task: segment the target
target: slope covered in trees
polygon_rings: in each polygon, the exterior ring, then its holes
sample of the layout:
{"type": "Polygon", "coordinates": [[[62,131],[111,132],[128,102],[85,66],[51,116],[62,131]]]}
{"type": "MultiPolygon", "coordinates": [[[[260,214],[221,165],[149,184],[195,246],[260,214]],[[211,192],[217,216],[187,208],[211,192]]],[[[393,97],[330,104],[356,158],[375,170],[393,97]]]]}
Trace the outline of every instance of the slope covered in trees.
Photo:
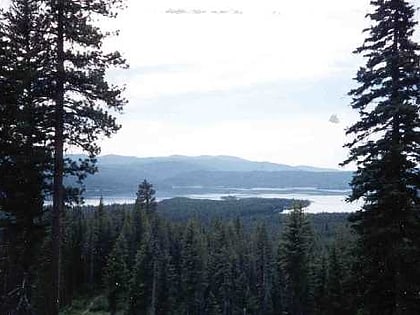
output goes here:
{"type": "MultiPolygon", "coordinates": [[[[122,156],[105,155],[97,158],[98,173],[85,179],[86,196],[97,196],[101,193],[108,195],[121,196],[131,195],[137,184],[145,178],[153,182],[160,196],[175,196],[190,193],[222,192],[226,188],[251,188],[260,187],[271,188],[310,187],[322,189],[349,189],[352,172],[340,171],[319,168],[301,167],[294,167],[280,164],[250,161],[233,157],[204,156],[198,157],[186,157],[180,156],[153,158],[141,158],[122,156]]],[[[81,156],[69,156],[73,158],[78,158],[81,156]]]]}
{"type": "MultiPolygon", "coordinates": [[[[90,308],[110,314],[282,314],[286,312],[293,314],[301,310],[306,314],[334,314],[333,309],[327,313],[317,309],[321,300],[327,308],[333,301],[336,308],[349,307],[349,314],[355,310],[352,278],[353,257],[352,248],[354,241],[346,220],[346,214],[329,214],[305,215],[298,202],[291,214],[283,214],[279,211],[272,211],[273,206],[292,205],[292,200],[264,200],[252,199],[242,208],[244,200],[227,200],[222,210],[206,217],[198,216],[188,209],[190,204],[186,199],[184,212],[179,202],[183,199],[165,205],[163,210],[153,200],[152,186],[142,183],[139,188],[137,202],[133,205],[116,205],[75,208],[69,209],[66,216],[66,228],[63,251],[63,288],[64,314],[78,314],[77,305],[86,297],[93,302],[90,308]],[[247,212],[248,207],[254,211],[247,212]]],[[[48,294],[48,278],[43,278],[43,271],[40,267],[37,274],[36,307],[41,307],[48,315],[48,306],[44,304],[44,294],[48,294]]],[[[212,200],[203,200],[198,203],[208,212],[219,207],[212,205],[212,200]]],[[[85,305],[80,308],[80,313],[90,307],[85,305]]]]}
{"type": "MultiPolygon", "coordinates": [[[[357,87],[351,91],[352,106],[360,115],[360,120],[348,129],[350,154],[344,164],[355,163],[358,168],[351,183],[352,191],[351,200],[364,199],[363,209],[350,216],[351,230],[344,214],[306,215],[302,209],[303,204],[286,200],[228,199],[221,201],[194,201],[182,198],[156,203],[154,187],[146,181],[139,183],[136,204],[105,206],[101,201],[98,207],[64,207],[65,202],[78,201],[80,190],[73,187],[63,188],[64,175],[76,176],[78,183],[94,170],[94,156],[100,152],[97,142],[99,135],[108,136],[120,128],[108,109],[119,111],[124,103],[120,88],[109,85],[104,75],[109,66],[125,66],[118,52],[107,54],[102,51],[103,40],[107,35],[92,23],[99,18],[115,16],[114,8],[120,4],[119,0],[66,1],[12,0],[10,9],[0,13],[0,284],[0,313],[25,315],[69,313],[80,300],[93,298],[89,304],[97,310],[117,314],[254,314],[329,315],[337,314],[408,315],[420,313],[420,211],[419,204],[420,122],[419,118],[420,46],[412,40],[416,24],[414,6],[403,0],[373,0],[366,41],[355,51],[368,59],[356,75],[357,87]],[[79,146],[89,154],[88,159],[75,162],[63,157],[67,145],[79,146]],[[45,195],[53,195],[53,207],[44,206],[45,195]],[[292,208],[290,214],[283,214],[284,207],[292,208]]],[[[234,170],[224,172],[219,169],[203,170],[199,164],[185,179],[176,171],[161,180],[168,186],[204,185],[250,187],[264,178],[270,187],[280,187],[293,172],[293,183],[322,183],[322,188],[336,188],[337,173],[297,171],[266,172],[276,165],[260,164],[263,170],[249,170],[250,165],[230,162],[234,170]]],[[[349,175],[341,173],[338,180],[344,186],[349,175]]],[[[87,314],[89,306],[79,313],[87,314]]]]}

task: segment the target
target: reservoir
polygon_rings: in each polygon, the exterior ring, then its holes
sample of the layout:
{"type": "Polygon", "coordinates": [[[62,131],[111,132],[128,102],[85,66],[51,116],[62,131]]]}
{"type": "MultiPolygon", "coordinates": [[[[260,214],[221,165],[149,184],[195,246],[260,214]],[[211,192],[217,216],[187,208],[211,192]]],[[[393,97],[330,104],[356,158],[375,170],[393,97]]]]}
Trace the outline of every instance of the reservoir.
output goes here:
{"type": "MultiPolygon", "coordinates": [[[[351,191],[345,190],[323,190],[307,187],[309,188],[260,188],[242,189],[230,188],[225,191],[209,192],[201,191],[205,189],[197,189],[197,192],[191,191],[187,193],[157,193],[156,200],[161,200],[176,197],[185,197],[195,199],[202,199],[219,200],[225,197],[248,198],[277,198],[303,200],[309,200],[310,204],[305,210],[309,213],[316,213],[353,212],[359,210],[362,204],[361,201],[350,203],[345,201],[351,191]]],[[[134,203],[136,197],[134,194],[131,196],[104,196],[103,200],[105,204],[111,204],[115,203],[122,204],[129,204],[134,203]]],[[[99,196],[89,197],[88,195],[85,199],[85,204],[90,205],[95,205],[99,204],[99,196]]]]}

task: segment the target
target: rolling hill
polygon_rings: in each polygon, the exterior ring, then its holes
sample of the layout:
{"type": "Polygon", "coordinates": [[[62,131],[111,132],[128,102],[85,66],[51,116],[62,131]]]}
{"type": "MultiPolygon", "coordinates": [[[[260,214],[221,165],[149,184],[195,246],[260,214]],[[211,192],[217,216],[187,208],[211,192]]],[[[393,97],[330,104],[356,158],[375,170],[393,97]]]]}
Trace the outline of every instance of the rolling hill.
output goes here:
{"type": "MultiPolygon", "coordinates": [[[[325,169],[306,166],[292,166],[267,162],[255,162],[236,157],[226,156],[199,156],[195,157],[179,156],[142,158],[114,155],[107,155],[98,157],[98,173],[87,178],[85,182],[87,196],[100,195],[134,195],[138,185],[144,178],[153,183],[157,191],[166,195],[173,196],[184,194],[199,189],[201,193],[218,192],[228,189],[246,189],[258,187],[263,188],[305,188],[309,187],[321,189],[347,189],[352,173],[331,169],[325,169]]],[[[68,156],[75,160],[84,156],[68,156]]]]}

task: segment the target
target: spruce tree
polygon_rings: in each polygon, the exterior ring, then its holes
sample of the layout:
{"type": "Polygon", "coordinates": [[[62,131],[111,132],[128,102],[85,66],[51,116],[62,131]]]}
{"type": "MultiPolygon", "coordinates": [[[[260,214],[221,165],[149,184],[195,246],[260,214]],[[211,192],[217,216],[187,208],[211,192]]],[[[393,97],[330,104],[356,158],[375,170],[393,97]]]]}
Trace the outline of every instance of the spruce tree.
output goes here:
{"type": "Polygon", "coordinates": [[[112,250],[107,259],[106,266],[104,270],[104,281],[106,289],[109,307],[110,314],[115,315],[118,309],[124,307],[124,303],[127,299],[127,293],[129,280],[129,276],[127,262],[127,246],[125,236],[121,233],[116,241],[112,250]]]}
{"type": "Polygon", "coordinates": [[[326,286],[328,297],[328,304],[327,308],[328,312],[325,314],[331,314],[331,315],[339,313],[346,314],[345,309],[344,303],[343,288],[343,270],[340,260],[338,256],[336,247],[334,245],[330,250],[328,271],[327,286],[326,286]]]}
{"type": "Polygon", "coordinates": [[[366,65],[360,68],[355,79],[360,85],[349,93],[353,98],[351,106],[359,112],[360,119],[346,131],[355,139],[346,145],[350,150],[349,158],[342,164],[354,162],[358,168],[351,183],[352,188],[351,201],[364,198],[364,205],[351,219],[360,237],[361,256],[363,260],[364,285],[364,303],[369,314],[413,314],[420,313],[420,236],[419,180],[420,146],[419,92],[420,72],[419,44],[413,41],[413,34],[416,23],[414,19],[415,8],[405,0],[378,0],[370,2],[374,12],[367,14],[373,24],[366,30],[368,35],[363,45],[354,52],[363,55],[367,60],[366,65]]]}
{"type": "Polygon", "coordinates": [[[204,246],[202,237],[197,222],[191,221],[186,224],[182,240],[181,259],[181,298],[180,313],[188,315],[201,313],[204,306],[203,299],[205,284],[205,271],[204,246]]]}
{"type": "Polygon", "coordinates": [[[73,298],[79,294],[79,290],[83,283],[85,278],[85,272],[83,256],[84,239],[86,235],[86,229],[83,223],[85,219],[82,208],[78,207],[74,207],[66,212],[65,221],[66,222],[65,226],[63,244],[63,276],[62,295],[64,304],[70,304],[73,298]]]}
{"type": "Polygon", "coordinates": [[[29,0],[16,0],[11,2],[9,9],[0,13],[0,209],[1,225],[4,229],[0,242],[0,246],[7,248],[8,255],[1,262],[8,262],[7,266],[1,266],[0,276],[3,284],[0,290],[0,296],[7,296],[7,300],[0,303],[0,314],[14,311],[23,314],[31,312],[31,294],[34,272],[34,262],[39,252],[37,248],[40,244],[45,233],[45,225],[42,221],[44,193],[47,185],[46,176],[50,167],[50,151],[41,145],[48,139],[43,131],[43,115],[45,111],[45,99],[48,95],[46,89],[46,80],[48,53],[48,48],[42,38],[42,32],[45,28],[45,13],[39,6],[41,1],[29,0]]]}
{"type": "Polygon", "coordinates": [[[217,221],[210,236],[210,241],[209,256],[207,266],[208,282],[208,286],[210,290],[209,299],[216,300],[210,303],[215,302],[223,310],[222,314],[230,314],[232,311],[233,285],[233,258],[234,254],[231,247],[228,245],[226,231],[224,225],[217,221]]]}
{"type": "Polygon", "coordinates": [[[135,315],[148,314],[152,303],[153,280],[154,274],[154,263],[153,240],[152,234],[150,233],[150,229],[146,229],[146,230],[141,241],[139,250],[137,251],[135,264],[133,270],[133,276],[130,282],[127,315],[135,315]]]}
{"type": "Polygon", "coordinates": [[[285,288],[284,307],[291,315],[300,315],[307,314],[311,307],[311,274],[310,265],[312,254],[312,248],[313,244],[311,227],[300,204],[296,204],[291,212],[289,216],[289,221],[282,234],[281,241],[277,262],[282,272],[285,288]]]}
{"type": "Polygon", "coordinates": [[[233,281],[233,285],[231,297],[232,301],[232,310],[233,314],[245,314],[247,310],[248,299],[248,295],[250,291],[250,284],[248,272],[251,268],[250,249],[248,250],[249,238],[238,216],[229,226],[230,234],[227,236],[232,240],[233,254],[232,252],[233,281]]]}
{"type": "Polygon", "coordinates": [[[271,296],[272,288],[272,267],[273,263],[272,256],[272,246],[268,236],[267,230],[265,224],[260,224],[256,227],[254,244],[255,272],[256,297],[258,302],[258,307],[259,309],[257,314],[271,314],[272,308],[272,300],[271,296]]]}
{"type": "Polygon", "coordinates": [[[95,242],[93,247],[94,255],[94,265],[95,269],[93,275],[95,284],[98,285],[102,284],[102,278],[103,270],[106,264],[106,259],[112,249],[112,242],[111,240],[112,236],[111,223],[106,210],[103,203],[103,198],[101,197],[98,207],[95,209],[93,225],[95,234],[94,237],[95,242]]]}
{"type": "Polygon", "coordinates": [[[326,258],[324,253],[321,259],[319,264],[318,264],[314,279],[314,314],[321,315],[326,315],[329,304],[327,303],[329,302],[327,288],[327,263],[326,258]]]}

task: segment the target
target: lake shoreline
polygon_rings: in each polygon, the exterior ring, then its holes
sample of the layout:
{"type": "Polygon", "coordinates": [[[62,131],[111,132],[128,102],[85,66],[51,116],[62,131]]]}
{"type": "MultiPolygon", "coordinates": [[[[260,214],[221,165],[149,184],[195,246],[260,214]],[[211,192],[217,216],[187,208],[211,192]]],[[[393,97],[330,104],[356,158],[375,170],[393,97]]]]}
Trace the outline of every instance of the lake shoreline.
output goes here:
{"type": "MultiPolygon", "coordinates": [[[[188,192],[176,194],[172,191],[170,192],[157,192],[156,197],[157,201],[179,197],[195,199],[221,200],[224,198],[231,197],[240,199],[249,198],[261,198],[265,199],[272,198],[302,200],[308,200],[311,204],[304,210],[308,213],[333,213],[354,212],[361,208],[361,202],[349,203],[345,201],[350,193],[350,190],[329,190],[307,187],[303,189],[301,188],[253,188],[249,189],[235,188],[222,189],[218,188],[211,191],[202,189],[197,187],[189,190],[188,192]]],[[[104,204],[133,204],[136,198],[134,194],[108,195],[104,193],[103,198],[104,204]]],[[[92,196],[91,194],[84,197],[85,205],[98,205],[101,195],[92,196]]]]}

